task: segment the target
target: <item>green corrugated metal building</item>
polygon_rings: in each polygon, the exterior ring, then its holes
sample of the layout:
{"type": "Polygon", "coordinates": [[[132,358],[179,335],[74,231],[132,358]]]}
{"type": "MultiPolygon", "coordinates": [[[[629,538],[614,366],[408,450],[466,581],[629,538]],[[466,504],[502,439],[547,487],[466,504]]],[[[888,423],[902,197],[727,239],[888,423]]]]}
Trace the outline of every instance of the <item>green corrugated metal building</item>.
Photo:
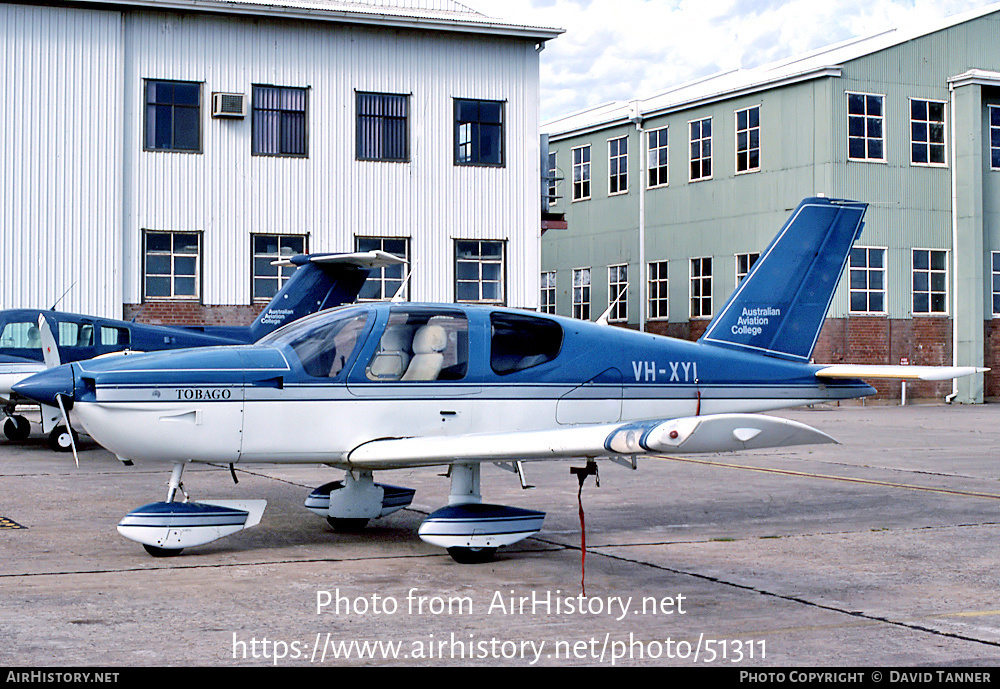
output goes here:
{"type": "MultiPolygon", "coordinates": [[[[612,322],[694,340],[802,198],[817,195],[868,202],[866,225],[839,286],[814,357],[823,362],[946,364],[1000,366],[1000,329],[992,326],[1000,311],[1000,4],[913,31],[892,30],[750,70],[737,70],[687,84],[646,99],[605,105],[543,124],[549,152],[542,162],[551,213],[562,214],[568,227],[543,233],[541,309],[595,320],[620,293],[625,294],[608,316],[612,322]]],[[[990,373],[943,385],[925,385],[910,393],[976,403],[1000,393],[1000,377],[990,373]]],[[[899,395],[898,385],[880,387],[881,396],[899,395]]]]}

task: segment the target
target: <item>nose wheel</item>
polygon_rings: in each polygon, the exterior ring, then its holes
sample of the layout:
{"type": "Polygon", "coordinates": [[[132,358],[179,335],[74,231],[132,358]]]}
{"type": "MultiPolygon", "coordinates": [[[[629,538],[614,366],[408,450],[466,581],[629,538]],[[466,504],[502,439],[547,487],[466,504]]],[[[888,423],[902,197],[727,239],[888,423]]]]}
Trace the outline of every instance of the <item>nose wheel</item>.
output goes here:
{"type": "Polygon", "coordinates": [[[61,452],[68,452],[72,450],[75,444],[79,442],[79,436],[76,431],[64,425],[57,425],[49,435],[48,440],[49,447],[54,451],[61,452]]]}
{"type": "Polygon", "coordinates": [[[26,440],[29,436],[31,430],[29,421],[23,416],[19,415],[6,417],[3,426],[3,433],[10,441],[19,442],[26,440]]]}

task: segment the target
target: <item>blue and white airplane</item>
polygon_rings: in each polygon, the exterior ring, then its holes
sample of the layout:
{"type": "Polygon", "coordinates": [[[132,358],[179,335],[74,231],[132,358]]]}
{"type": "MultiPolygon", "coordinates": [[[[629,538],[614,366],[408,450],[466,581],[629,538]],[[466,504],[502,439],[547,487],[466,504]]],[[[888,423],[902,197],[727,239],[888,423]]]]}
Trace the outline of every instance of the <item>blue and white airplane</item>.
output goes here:
{"type": "MultiPolygon", "coordinates": [[[[252,343],[283,325],[314,312],[355,301],[371,269],[406,262],[383,251],[358,253],[297,255],[274,263],[296,268],[282,287],[250,326],[158,326],[49,310],[15,309],[0,311],[0,409],[4,417],[3,432],[11,441],[22,441],[30,435],[30,422],[16,411],[16,407],[25,400],[12,392],[13,383],[54,365],[125,352],[144,352],[196,347],[252,343]]],[[[42,406],[42,427],[53,450],[70,451],[72,442],[70,429],[60,423],[62,415],[58,408],[42,406]]]]}
{"type": "Polygon", "coordinates": [[[322,463],[345,470],[343,479],[320,486],[307,497],[305,506],[338,527],[354,528],[409,505],[413,490],[374,482],[373,471],[447,464],[451,483],[448,505],[432,513],[418,529],[421,539],[445,548],[460,562],[477,562],[540,530],[545,513],[482,502],[480,483],[481,462],[506,463],[520,474],[523,460],[608,458],[633,465],[638,454],[732,451],[834,441],[824,433],[794,421],[756,414],[761,411],[866,396],[875,391],[858,376],[942,379],[974,373],[974,368],[866,367],[810,364],[810,358],[853,241],[860,235],[866,204],[813,197],[802,202],[697,343],[592,323],[504,308],[450,304],[360,304],[324,311],[281,328],[251,346],[223,347],[81,362],[40,373],[14,386],[18,393],[51,405],[70,404],[90,435],[123,460],[170,462],[174,466],[165,500],[133,510],[121,520],[118,531],[156,555],[172,555],[260,522],[264,500],[191,502],[180,481],[187,463],[322,463]]]}

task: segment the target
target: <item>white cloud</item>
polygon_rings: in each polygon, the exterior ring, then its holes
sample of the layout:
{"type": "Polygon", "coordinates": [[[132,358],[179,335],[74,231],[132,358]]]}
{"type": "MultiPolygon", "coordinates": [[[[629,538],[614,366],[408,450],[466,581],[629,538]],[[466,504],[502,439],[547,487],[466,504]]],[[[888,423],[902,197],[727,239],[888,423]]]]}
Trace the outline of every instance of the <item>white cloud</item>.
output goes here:
{"type": "Polygon", "coordinates": [[[525,23],[564,28],[567,32],[547,44],[541,55],[541,91],[543,120],[612,100],[627,100],[651,95],[677,84],[721,71],[757,65],[855,37],[913,23],[929,23],[985,4],[971,0],[734,0],[506,0],[501,4],[472,1],[468,3],[487,14],[525,23]]]}

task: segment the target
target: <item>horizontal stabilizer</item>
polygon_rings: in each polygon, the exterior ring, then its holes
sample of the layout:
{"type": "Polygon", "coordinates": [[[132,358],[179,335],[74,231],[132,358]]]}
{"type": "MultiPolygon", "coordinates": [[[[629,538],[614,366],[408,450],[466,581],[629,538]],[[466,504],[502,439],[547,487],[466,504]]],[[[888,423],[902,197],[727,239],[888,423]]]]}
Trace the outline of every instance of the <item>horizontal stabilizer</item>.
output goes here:
{"type": "Polygon", "coordinates": [[[975,367],[935,366],[889,365],[837,364],[825,366],[817,371],[815,375],[820,378],[839,379],[887,379],[904,380],[943,381],[989,371],[989,368],[975,367]]]}
{"type": "Polygon", "coordinates": [[[549,460],[588,457],[605,457],[665,452],[678,453],[724,452],[806,444],[837,442],[826,434],[796,421],[754,414],[721,414],[629,423],[579,425],[547,430],[506,433],[373,440],[356,448],[348,456],[350,466],[363,469],[392,468],[481,461],[549,460]]]}
{"type": "Polygon", "coordinates": [[[405,264],[406,260],[395,255],[381,250],[371,250],[373,251],[336,254],[322,254],[304,255],[287,259],[283,259],[271,262],[271,265],[288,267],[302,264],[304,259],[311,263],[352,265],[363,268],[378,268],[392,265],[405,264]]]}

